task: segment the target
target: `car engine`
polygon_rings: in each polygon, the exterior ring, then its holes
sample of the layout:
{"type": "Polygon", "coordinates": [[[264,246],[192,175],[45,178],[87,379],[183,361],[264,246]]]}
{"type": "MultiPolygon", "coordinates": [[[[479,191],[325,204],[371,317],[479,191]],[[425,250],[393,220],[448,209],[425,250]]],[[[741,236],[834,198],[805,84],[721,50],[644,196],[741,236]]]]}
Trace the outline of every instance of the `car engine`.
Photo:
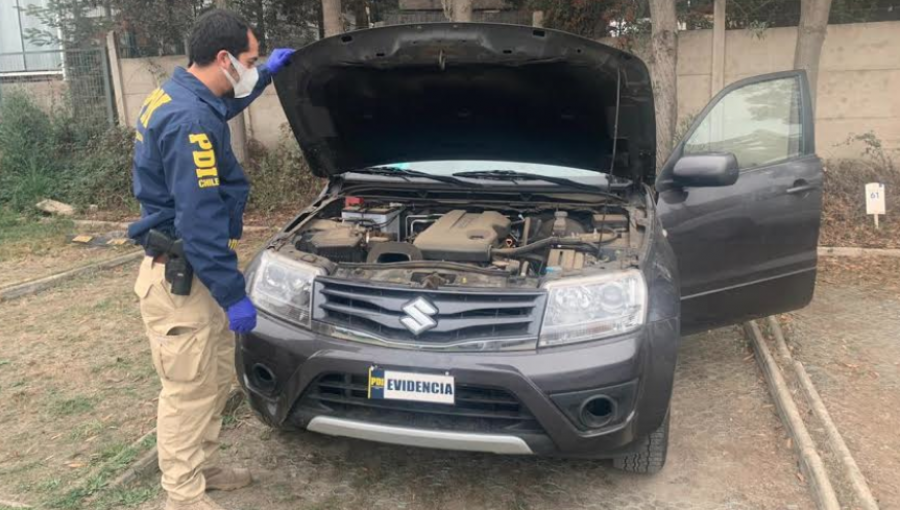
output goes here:
{"type": "Polygon", "coordinates": [[[297,229],[292,241],[296,250],[325,259],[336,267],[330,269],[331,274],[352,273],[357,277],[395,281],[410,279],[410,272],[387,270],[432,267],[451,280],[468,270],[484,276],[501,274],[526,278],[577,271],[590,267],[607,265],[627,255],[635,246],[633,208],[622,205],[536,207],[530,210],[472,207],[423,205],[365,200],[346,196],[344,204],[336,203],[322,209],[297,229]]]}

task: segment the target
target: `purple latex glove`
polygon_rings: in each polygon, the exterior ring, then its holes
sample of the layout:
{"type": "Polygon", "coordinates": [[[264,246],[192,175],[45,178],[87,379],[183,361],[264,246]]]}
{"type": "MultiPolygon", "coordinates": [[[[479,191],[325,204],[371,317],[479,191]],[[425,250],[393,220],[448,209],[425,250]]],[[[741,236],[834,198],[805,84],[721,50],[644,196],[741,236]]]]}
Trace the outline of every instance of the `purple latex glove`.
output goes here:
{"type": "Polygon", "coordinates": [[[249,298],[245,297],[243,299],[232,305],[227,310],[227,314],[229,321],[229,328],[236,333],[243,334],[249,333],[256,327],[257,321],[257,312],[254,305],[249,298]]]}
{"type": "Polygon", "coordinates": [[[287,65],[289,65],[292,55],[295,53],[295,49],[277,48],[272,51],[272,52],[265,64],[266,69],[272,74],[276,74],[287,65]]]}

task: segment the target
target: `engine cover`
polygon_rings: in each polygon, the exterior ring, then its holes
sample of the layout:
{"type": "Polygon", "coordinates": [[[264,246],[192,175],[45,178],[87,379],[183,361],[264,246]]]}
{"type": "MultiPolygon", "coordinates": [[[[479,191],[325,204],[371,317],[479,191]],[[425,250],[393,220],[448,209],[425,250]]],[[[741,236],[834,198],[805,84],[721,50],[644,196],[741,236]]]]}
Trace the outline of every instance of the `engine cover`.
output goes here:
{"type": "Polygon", "coordinates": [[[509,233],[510,221],[506,216],[494,211],[479,213],[468,213],[463,210],[454,210],[446,214],[417,236],[413,243],[422,252],[424,259],[467,262],[491,262],[491,248],[498,245],[509,233]]]}
{"type": "Polygon", "coordinates": [[[348,226],[335,222],[319,220],[313,223],[310,230],[304,233],[295,246],[298,250],[318,255],[329,259],[335,262],[364,262],[365,254],[361,246],[363,239],[364,231],[353,226],[348,226]]]}

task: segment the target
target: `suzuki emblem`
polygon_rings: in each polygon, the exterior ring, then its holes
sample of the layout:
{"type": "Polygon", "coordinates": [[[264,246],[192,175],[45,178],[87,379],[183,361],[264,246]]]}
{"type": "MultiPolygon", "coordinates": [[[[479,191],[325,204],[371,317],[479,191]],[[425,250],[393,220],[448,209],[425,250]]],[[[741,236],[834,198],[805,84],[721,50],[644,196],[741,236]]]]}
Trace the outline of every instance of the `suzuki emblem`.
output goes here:
{"type": "Polygon", "coordinates": [[[400,322],[416,336],[437,326],[437,321],[432,317],[439,312],[430,301],[423,297],[419,297],[401,308],[407,315],[401,318],[400,322]]]}

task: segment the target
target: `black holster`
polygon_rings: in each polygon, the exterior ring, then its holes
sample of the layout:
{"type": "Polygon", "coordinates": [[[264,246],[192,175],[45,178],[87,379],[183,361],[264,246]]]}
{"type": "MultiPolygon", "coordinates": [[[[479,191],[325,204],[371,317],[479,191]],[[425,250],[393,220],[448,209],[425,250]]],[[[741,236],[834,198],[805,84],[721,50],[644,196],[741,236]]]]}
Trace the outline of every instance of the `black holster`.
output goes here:
{"type": "Polygon", "coordinates": [[[188,296],[191,292],[193,277],[193,270],[184,253],[182,239],[174,240],[156,229],[151,229],[147,235],[146,247],[149,253],[156,255],[165,255],[167,259],[165,269],[165,280],[171,284],[171,292],[175,295],[188,296]]]}

